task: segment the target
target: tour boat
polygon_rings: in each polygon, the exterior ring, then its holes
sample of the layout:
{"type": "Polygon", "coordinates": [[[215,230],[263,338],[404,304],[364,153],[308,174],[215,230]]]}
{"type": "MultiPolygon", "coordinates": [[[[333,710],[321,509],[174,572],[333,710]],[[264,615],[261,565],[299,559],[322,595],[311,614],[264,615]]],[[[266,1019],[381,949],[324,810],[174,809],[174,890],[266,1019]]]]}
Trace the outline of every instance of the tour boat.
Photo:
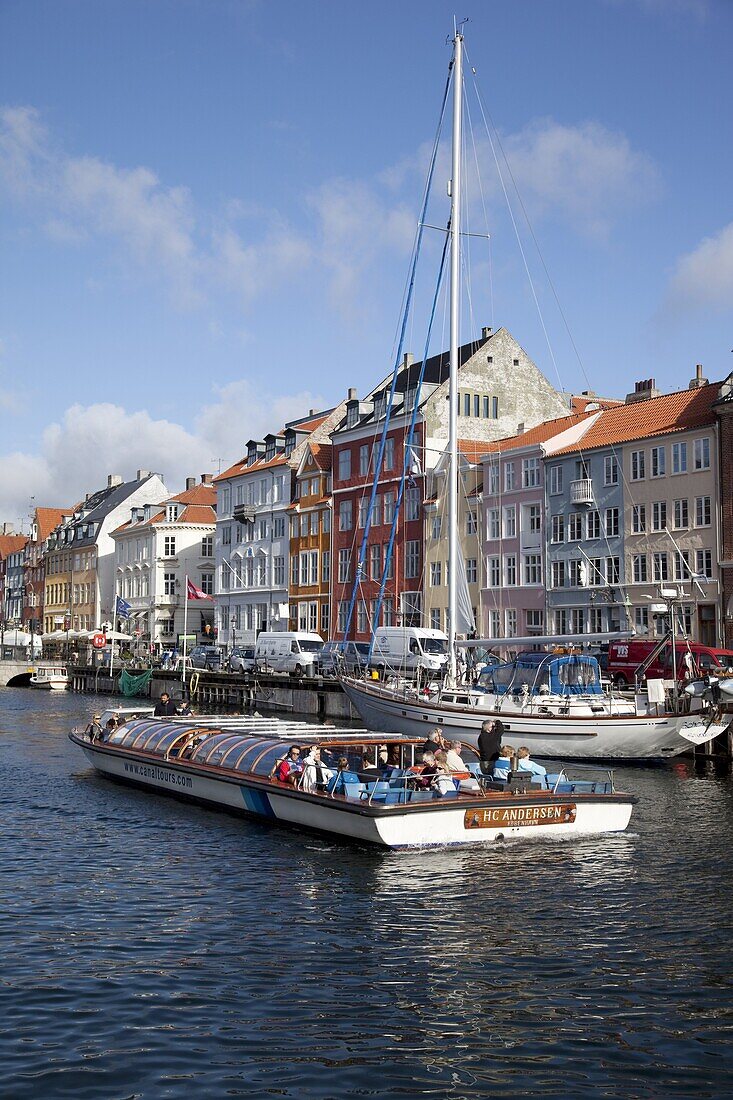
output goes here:
{"type": "MultiPolygon", "coordinates": [[[[562,662],[545,654],[547,676],[540,685],[533,669],[529,678],[514,663],[508,684],[473,685],[462,683],[457,671],[457,634],[474,632],[464,562],[459,543],[458,500],[459,473],[458,458],[459,274],[462,262],[461,238],[462,108],[463,36],[455,33],[452,64],[453,102],[453,144],[448,237],[450,246],[450,386],[448,406],[449,447],[448,500],[448,631],[444,638],[445,677],[433,690],[407,682],[398,675],[382,683],[343,674],[340,681],[352,704],[370,729],[411,736],[431,725],[440,725],[446,734],[475,742],[483,720],[500,717],[511,740],[522,739],[533,752],[566,759],[660,760],[677,755],[722,733],[731,719],[703,697],[672,708],[652,703],[639,693],[633,700],[622,700],[603,690],[595,657],[583,657],[588,683],[566,684],[557,673],[562,662]]],[[[371,514],[391,410],[388,404],[357,564],[346,629],[351,622],[361,579],[365,574],[371,514]]],[[[572,641],[583,646],[607,636],[585,634],[576,637],[511,638],[512,646],[565,645],[572,641]]],[[[392,547],[405,486],[411,475],[412,425],[404,441],[405,462],[399,487],[388,553],[392,547]]],[[[507,645],[507,639],[480,639],[458,644],[469,647],[507,645]]],[[[380,602],[390,567],[385,563],[380,594],[374,614],[378,623],[380,602]]],[[[414,280],[415,249],[410,285],[414,280]]],[[[404,307],[403,332],[409,300],[404,307]]]]}
{"type": "Polygon", "coordinates": [[[68,674],[66,666],[35,665],[33,674],[30,679],[30,685],[35,688],[50,690],[65,690],[68,685],[68,674]]]}
{"type": "Polygon", "coordinates": [[[227,728],[154,718],[128,721],[101,740],[93,730],[69,733],[94,768],[108,777],[215,806],[326,833],[342,839],[372,843],[391,849],[481,843],[504,840],[572,837],[622,831],[627,828],[636,798],[616,790],[611,771],[602,779],[575,779],[566,771],[535,781],[529,773],[516,773],[499,789],[484,789],[475,752],[467,753],[467,772],[447,784],[449,791],[419,789],[422,739],[401,739],[387,745],[393,765],[388,771],[365,766],[365,756],[377,763],[380,740],[362,731],[325,734],[311,727],[296,740],[302,751],[318,745],[324,766],[334,772],[328,781],[303,790],[302,777],[295,783],[280,780],[273,774],[292,742],[281,737],[227,728]],[[336,770],[338,758],[347,757],[348,767],[336,770]]]}

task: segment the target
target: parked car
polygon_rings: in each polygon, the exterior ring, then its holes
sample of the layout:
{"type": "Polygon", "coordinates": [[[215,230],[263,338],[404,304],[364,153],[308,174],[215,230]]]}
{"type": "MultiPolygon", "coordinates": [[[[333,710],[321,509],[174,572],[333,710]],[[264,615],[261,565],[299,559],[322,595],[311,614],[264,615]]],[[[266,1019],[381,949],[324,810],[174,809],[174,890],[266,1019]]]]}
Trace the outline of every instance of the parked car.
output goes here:
{"type": "Polygon", "coordinates": [[[212,671],[221,669],[222,657],[220,649],[216,646],[206,645],[201,645],[193,648],[190,653],[191,664],[194,668],[212,671]]]}
{"type": "Polygon", "coordinates": [[[250,672],[256,669],[255,648],[253,644],[251,646],[235,646],[229,655],[228,664],[230,671],[237,672],[250,672]]]}
{"type": "Polygon", "coordinates": [[[344,641],[330,641],[325,644],[318,657],[317,666],[318,674],[322,676],[335,676],[338,671],[344,671],[350,674],[359,674],[368,668],[369,644],[364,642],[344,641]]]}

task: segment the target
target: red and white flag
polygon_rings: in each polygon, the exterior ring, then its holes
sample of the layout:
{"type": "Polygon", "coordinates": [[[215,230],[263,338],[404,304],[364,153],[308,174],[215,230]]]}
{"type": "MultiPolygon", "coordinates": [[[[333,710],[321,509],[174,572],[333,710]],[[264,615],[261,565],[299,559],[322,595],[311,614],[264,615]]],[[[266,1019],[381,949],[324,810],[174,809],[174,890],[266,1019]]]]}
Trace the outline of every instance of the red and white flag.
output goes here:
{"type": "Polygon", "coordinates": [[[187,598],[190,600],[211,600],[213,597],[205,593],[199,588],[189,579],[187,577],[187,598]]]}

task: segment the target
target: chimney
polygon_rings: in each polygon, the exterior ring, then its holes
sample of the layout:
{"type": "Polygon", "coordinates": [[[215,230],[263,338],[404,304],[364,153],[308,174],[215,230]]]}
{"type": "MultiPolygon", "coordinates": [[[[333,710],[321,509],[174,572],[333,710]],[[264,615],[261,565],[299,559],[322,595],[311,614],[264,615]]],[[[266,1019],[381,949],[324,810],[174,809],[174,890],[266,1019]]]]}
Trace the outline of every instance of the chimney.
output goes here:
{"type": "Polygon", "coordinates": [[[525,422],[519,422],[517,426],[516,434],[519,435],[519,434],[523,434],[525,430],[525,422]]]}
{"type": "Polygon", "coordinates": [[[707,379],[703,376],[703,368],[702,364],[696,364],[696,376],[690,381],[688,389],[692,390],[701,388],[709,384],[707,379]]]}
{"type": "Polygon", "coordinates": [[[186,477],[186,491],[194,489],[196,485],[196,477],[186,477]]]}
{"type": "Polygon", "coordinates": [[[309,417],[314,417],[316,413],[316,410],[314,409],[310,409],[309,412],[309,417]]]}
{"type": "Polygon", "coordinates": [[[485,341],[489,339],[492,334],[492,327],[488,327],[484,326],[482,329],[482,340],[485,341]]]}
{"type": "Polygon", "coordinates": [[[107,488],[113,488],[119,486],[123,484],[123,479],[121,475],[117,474],[109,474],[107,481],[107,488]]]}
{"type": "Polygon", "coordinates": [[[146,479],[150,476],[150,471],[143,469],[138,469],[136,475],[136,481],[142,481],[146,479]]]}
{"type": "Polygon", "coordinates": [[[661,396],[661,391],[656,388],[654,377],[636,382],[634,392],[626,395],[625,402],[627,404],[637,403],[661,396]]]}
{"type": "Polygon", "coordinates": [[[209,473],[202,473],[200,476],[201,480],[201,484],[206,485],[211,485],[213,480],[213,474],[209,473]]]}
{"type": "Polygon", "coordinates": [[[414,361],[414,355],[409,352],[405,352],[403,359],[403,367],[406,368],[410,367],[414,361]]]}
{"type": "Polygon", "coordinates": [[[350,401],[357,400],[357,389],[352,387],[348,389],[347,400],[350,401]]]}

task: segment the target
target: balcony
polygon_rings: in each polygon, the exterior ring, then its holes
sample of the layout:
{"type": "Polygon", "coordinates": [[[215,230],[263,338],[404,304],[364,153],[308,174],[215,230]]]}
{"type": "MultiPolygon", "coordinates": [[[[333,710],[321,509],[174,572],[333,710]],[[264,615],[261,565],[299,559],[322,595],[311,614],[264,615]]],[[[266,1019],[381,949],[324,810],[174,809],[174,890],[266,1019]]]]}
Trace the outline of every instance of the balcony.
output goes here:
{"type": "Polygon", "coordinates": [[[233,510],[233,518],[238,521],[244,523],[255,523],[255,505],[251,505],[237,504],[233,510]]]}
{"type": "Polygon", "coordinates": [[[570,482],[570,494],[571,504],[576,505],[590,505],[594,504],[593,485],[591,479],[583,479],[570,482]]]}

